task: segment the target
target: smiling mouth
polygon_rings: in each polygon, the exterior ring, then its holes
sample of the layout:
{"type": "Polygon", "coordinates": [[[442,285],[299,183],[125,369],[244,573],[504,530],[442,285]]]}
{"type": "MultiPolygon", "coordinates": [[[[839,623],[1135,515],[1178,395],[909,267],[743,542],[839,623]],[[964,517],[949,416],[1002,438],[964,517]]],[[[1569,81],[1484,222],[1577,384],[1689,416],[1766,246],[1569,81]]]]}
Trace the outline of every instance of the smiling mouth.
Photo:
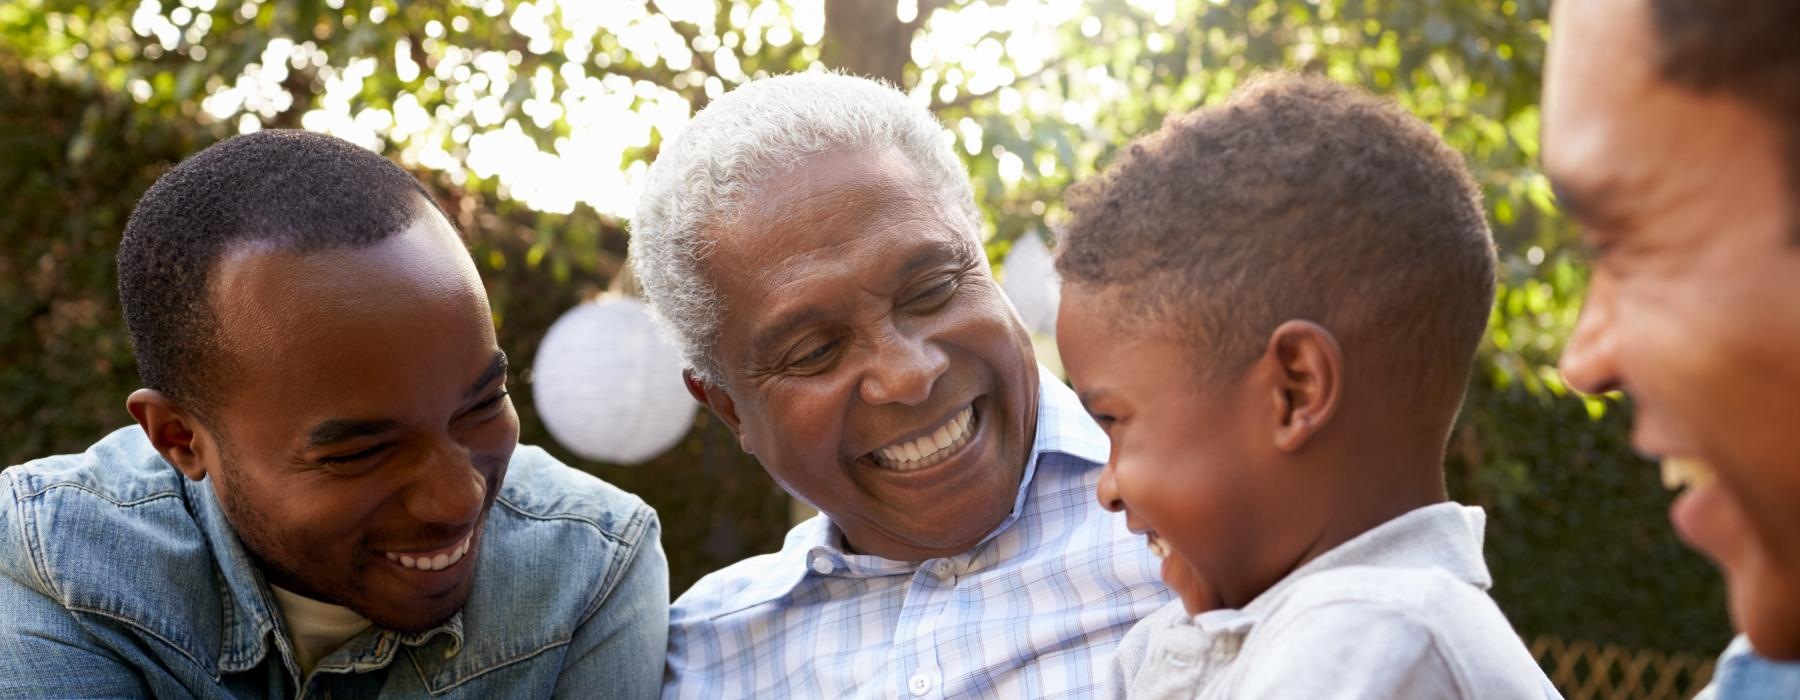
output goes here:
{"type": "Polygon", "coordinates": [[[1171,551],[1166,541],[1160,538],[1156,532],[1152,531],[1148,531],[1144,533],[1149,551],[1160,560],[1165,559],[1170,555],[1171,551]]]}
{"type": "Polygon", "coordinates": [[[444,570],[460,562],[470,549],[474,532],[472,531],[456,543],[441,549],[422,552],[412,552],[406,553],[386,552],[385,555],[388,560],[404,568],[430,572],[444,570]]]}
{"type": "Polygon", "coordinates": [[[865,456],[873,463],[880,468],[898,471],[917,471],[937,465],[953,455],[974,436],[978,423],[972,403],[922,437],[901,441],[877,449],[865,456]]]}
{"type": "Polygon", "coordinates": [[[1666,457],[1660,462],[1662,482],[1665,488],[1672,491],[1680,491],[1683,487],[1697,489],[1711,484],[1715,477],[1712,467],[1700,459],[1685,457],[1666,457]]]}

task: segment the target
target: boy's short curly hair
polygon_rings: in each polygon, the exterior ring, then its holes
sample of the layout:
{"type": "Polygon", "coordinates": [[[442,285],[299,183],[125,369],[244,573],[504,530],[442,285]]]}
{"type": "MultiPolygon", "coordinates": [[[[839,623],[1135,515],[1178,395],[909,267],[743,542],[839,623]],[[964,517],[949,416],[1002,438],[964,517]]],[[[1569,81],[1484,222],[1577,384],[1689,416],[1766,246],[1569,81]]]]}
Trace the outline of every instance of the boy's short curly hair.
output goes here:
{"type": "Polygon", "coordinates": [[[1132,142],[1103,174],[1080,183],[1064,195],[1069,215],[1061,223],[1057,267],[1068,284],[1108,293],[1122,307],[1115,323],[1170,333],[1194,347],[1197,375],[1203,382],[1235,378],[1263,352],[1270,333],[1285,320],[1304,319],[1321,323],[1337,336],[1349,362],[1388,371],[1401,385],[1419,387],[1409,397],[1456,410],[1490,312],[1495,288],[1495,250],[1477,188],[1464,163],[1427,124],[1385,101],[1321,77],[1275,74],[1251,80],[1223,104],[1168,118],[1161,130],[1132,142]]]}

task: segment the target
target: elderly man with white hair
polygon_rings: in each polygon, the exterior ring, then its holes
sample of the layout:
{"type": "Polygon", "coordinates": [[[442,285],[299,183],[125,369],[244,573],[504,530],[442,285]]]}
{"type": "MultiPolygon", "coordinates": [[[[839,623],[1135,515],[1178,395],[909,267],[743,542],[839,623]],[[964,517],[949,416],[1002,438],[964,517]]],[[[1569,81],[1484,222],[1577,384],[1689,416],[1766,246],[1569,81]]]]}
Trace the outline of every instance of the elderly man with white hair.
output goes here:
{"type": "Polygon", "coordinates": [[[1132,625],[1170,599],[1144,541],[1091,497],[1110,445],[1069,390],[1037,365],[1027,332],[990,273],[969,181],[942,127],[927,111],[886,85],[842,75],[804,74],[753,81],[710,103],[655,161],[633,225],[631,255],[646,297],[684,350],[690,391],[716,414],[786,490],[822,512],[791,530],[781,551],[745,560],[706,577],[674,603],[665,697],[1053,697],[1094,695],[1103,687],[1113,646],[1132,625]]]}

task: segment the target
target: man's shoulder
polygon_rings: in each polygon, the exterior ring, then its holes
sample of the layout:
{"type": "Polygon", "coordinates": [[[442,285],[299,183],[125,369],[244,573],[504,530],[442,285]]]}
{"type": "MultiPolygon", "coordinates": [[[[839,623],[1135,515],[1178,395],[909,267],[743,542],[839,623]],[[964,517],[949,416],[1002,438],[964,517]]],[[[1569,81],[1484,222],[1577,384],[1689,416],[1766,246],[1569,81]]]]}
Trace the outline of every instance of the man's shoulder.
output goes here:
{"type": "Polygon", "coordinates": [[[185,478],[154,451],[136,426],[113,433],[83,453],[45,458],[0,471],[0,576],[32,590],[69,609],[116,619],[147,629],[184,649],[218,648],[217,624],[187,624],[200,620],[219,620],[222,613],[219,596],[193,596],[193,591],[214,589],[214,559],[204,530],[191,511],[185,478]]]}
{"type": "Polygon", "coordinates": [[[65,495],[120,507],[130,507],[161,498],[180,498],[183,494],[185,477],[158,454],[138,427],[132,426],[115,431],[80,453],[51,456],[16,465],[1,472],[10,503],[24,504],[44,501],[47,494],[65,495]]]}
{"type": "Polygon", "coordinates": [[[799,523],[789,530],[779,551],[750,557],[706,575],[694,584],[676,600],[671,610],[671,629],[703,625],[777,601],[788,595],[808,575],[805,566],[806,554],[831,539],[831,526],[827,517],[820,514],[799,523]]]}
{"type": "Polygon", "coordinates": [[[602,602],[633,560],[646,550],[660,546],[660,524],[653,509],[640,498],[591,475],[565,465],[540,448],[520,444],[510,461],[508,472],[483,537],[483,570],[505,578],[505,585],[476,587],[478,592],[506,593],[485,603],[502,607],[521,600],[531,600],[533,605],[570,606],[589,613],[602,602]]]}
{"type": "Polygon", "coordinates": [[[34,579],[53,589],[59,581],[80,581],[87,577],[125,571],[150,548],[165,559],[181,553],[181,565],[193,564],[192,557],[207,558],[205,539],[187,506],[186,478],[161,458],[135,426],[114,432],[82,453],[41,458],[0,472],[0,565],[17,579],[20,566],[35,569],[34,579]]]}
{"type": "Polygon", "coordinates": [[[528,522],[551,523],[580,523],[589,526],[594,534],[615,539],[641,534],[644,518],[654,519],[654,513],[642,499],[589,474],[565,465],[540,447],[520,444],[513,454],[498,503],[528,522]]]}
{"type": "Polygon", "coordinates": [[[737,562],[702,577],[676,600],[671,609],[671,626],[681,627],[707,624],[779,598],[784,595],[804,576],[804,572],[795,571],[782,552],[754,556],[737,562]]]}

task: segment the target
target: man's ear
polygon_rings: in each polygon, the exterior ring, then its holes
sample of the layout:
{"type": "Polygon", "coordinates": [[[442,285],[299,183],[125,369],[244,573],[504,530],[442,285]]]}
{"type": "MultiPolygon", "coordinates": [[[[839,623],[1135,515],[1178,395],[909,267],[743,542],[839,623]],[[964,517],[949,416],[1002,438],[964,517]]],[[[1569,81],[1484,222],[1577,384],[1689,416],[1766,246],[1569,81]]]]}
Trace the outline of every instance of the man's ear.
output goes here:
{"type": "Polygon", "coordinates": [[[1286,452],[1295,452],[1330,421],[1341,403],[1344,363],[1341,347],[1333,335],[1322,326],[1312,321],[1290,320],[1282,324],[1271,334],[1262,362],[1273,371],[1272,395],[1278,419],[1274,440],[1275,447],[1286,452]]]}
{"type": "Polygon", "coordinates": [[[189,479],[200,482],[206,475],[205,461],[200,457],[210,444],[201,435],[203,429],[195,419],[160,391],[145,388],[134,391],[128,398],[127,408],[157,451],[189,479]]]}
{"type": "Polygon", "coordinates": [[[755,454],[748,438],[741,428],[741,423],[733,399],[723,388],[705,381],[696,376],[691,369],[684,369],[682,374],[684,383],[691,396],[723,421],[739,440],[740,445],[745,452],[755,454]]]}

